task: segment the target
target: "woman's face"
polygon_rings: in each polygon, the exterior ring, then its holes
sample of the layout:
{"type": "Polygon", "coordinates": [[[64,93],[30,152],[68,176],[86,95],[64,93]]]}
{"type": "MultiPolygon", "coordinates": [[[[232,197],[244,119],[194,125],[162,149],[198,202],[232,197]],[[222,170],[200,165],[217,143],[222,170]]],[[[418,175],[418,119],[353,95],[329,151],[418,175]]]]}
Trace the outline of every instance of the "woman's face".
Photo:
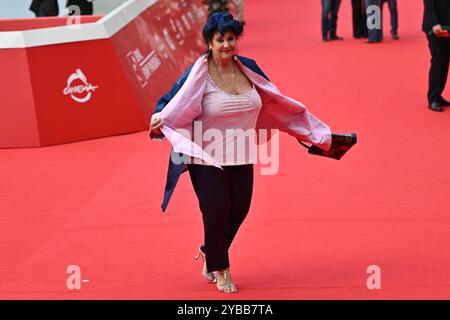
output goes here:
{"type": "Polygon", "coordinates": [[[237,38],[234,32],[230,31],[225,32],[223,36],[218,32],[215,33],[212,40],[209,44],[210,47],[214,56],[220,59],[227,59],[232,58],[235,53],[236,49],[236,44],[237,38]]]}

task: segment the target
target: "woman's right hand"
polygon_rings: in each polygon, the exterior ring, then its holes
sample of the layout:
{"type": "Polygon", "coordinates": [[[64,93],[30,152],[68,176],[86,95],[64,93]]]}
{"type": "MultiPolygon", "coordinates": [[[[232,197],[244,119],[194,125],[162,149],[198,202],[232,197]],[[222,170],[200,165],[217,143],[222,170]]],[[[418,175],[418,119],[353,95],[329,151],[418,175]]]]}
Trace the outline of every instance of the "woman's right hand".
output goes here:
{"type": "Polygon", "coordinates": [[[432,29],[434,34],[437,35],[438,35],[438,34],[443,32],[442,26],[439,24],[434,26],[433,27],[432,29]]]}
{"type": "Polygon", "coordinates": [[[155,117],[156,118],[152,119],[150,126],[150,131],[152,135],[158,136],[163,135],[163,134],[159,128],[163,126],[163,122],[161,118],[155,117]]]}

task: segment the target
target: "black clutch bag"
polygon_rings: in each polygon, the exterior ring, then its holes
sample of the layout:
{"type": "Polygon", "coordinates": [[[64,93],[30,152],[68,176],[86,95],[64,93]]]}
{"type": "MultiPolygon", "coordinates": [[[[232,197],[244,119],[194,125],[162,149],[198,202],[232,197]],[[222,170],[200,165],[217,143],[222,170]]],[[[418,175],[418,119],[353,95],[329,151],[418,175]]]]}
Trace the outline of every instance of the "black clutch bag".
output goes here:
{"type": "Polygon", "coordinates": [[[332,134],[332,141],[330,149],[326,151],[314,145],[313,146],[309,146],[302,142],[303,141],[298,140],[301,145],[308,149],[308,153],[310,154],[332,158],[337,160],[341,159],[348,150],[355,145],[357,141],[357,137],[356,133],[351,133],[349,134],[332,134]]]}

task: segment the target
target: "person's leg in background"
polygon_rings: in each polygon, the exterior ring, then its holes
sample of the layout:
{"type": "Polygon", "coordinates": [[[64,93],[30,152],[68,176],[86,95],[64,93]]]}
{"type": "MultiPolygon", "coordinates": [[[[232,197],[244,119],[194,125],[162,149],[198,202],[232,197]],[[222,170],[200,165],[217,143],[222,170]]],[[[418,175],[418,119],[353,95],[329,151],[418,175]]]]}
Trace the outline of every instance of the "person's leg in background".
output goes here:
{"type": "Polygon", "coordinates": [[[321,25],[322,29],[322,40],[324,41],[328,41],[329,39],[330,22],[330,18],[331,4],[332,0],[322,0],[322,21],[321,25]]]}
{"type": "Polygon", "coordinates": [[[398,17],[397,0],[387,0],[390,13],[391,23],[391,35],[394,40],[398,40],[399,39],[398,32],[398,17]]]}
{"type": "Polygon", "coordinates": [[[383,38],[382,25],[382,21],[383,17],[382,12],[382,0],[367,0],[365,1],[366,7],[366,14],[368,14],[367,20],[374,21],[375,21],[380,24],[380,27],[374,27],[371,22],[370,24],[369,22],[368,29],[368,43],[374,43],[381,42],[383,38]],[[375,11],[371,10],[367,11],[372,6],[376,6],[380,9],[375,11]],[[379,17],[377,14],[379,11],[379,17]]]}
{"type": "Polygon", "coordinates": [[[363,36],[364,38],[368,38],[367,18],[367,14],[365,8],[365,0],[360,0],[361,2],[362,14],[361,27],[362,25],[363,36]]]}
{"type": "Polygon", "coordinates": [[[217,12],[227,12],[229,11],[228,7],[229,3],[229,0],[209,0],[207,1],[208,9],[208,17],[217,12]]]}
{"type": "Polygon", "coordinates": [[[442,92],[444,91],[448,75],[450,52],[450,39],[445,38],[441,39],[436,38],[434,35],[427,35],[428,42],[431,55],[431,64],[429,72],[428,97],[429,108],[434,111],[443,111],[442,106],[443,101],[442,92]]]}
{"type": "Polygon", "coordinates": [[[92,15],[94,10],[93,6],[93,2],[85,0],[68,0],[66,4],[66,6],[69,10],[69,15],[92,15]]]}
{"type": "Polygon", "coordinates": [[[331,15],[330,24],[330,40],[343,40],[343,38],[338,36],[337,33],[337,28],[338,12],[340,7],[341,1],[342,0],[332,0],[331,3],[330,11],[331,15]]]}
{"type": "Polygon", "coordinates": [[[43,0],[41,4],[36,15],[38,17],[57,16],[59,15],[59,6],[57,0],[43,0]]]}
{"type": "Polygon", "coordinates": [[[354,38],[362,38],[367,37],[366,15],[365,13],[364,0],[352,0],[352,6],[353,28],[353,34],[354,38]]]}
{"type": "Polygon", "coordinates": [[[228,233],[228,247],[230,247],[233,240],[242,223],[246,217],[249,211],[251,203],[253,187],[253,164],[247,165],[229,166],[231,182],[231,206],[228,233]]]}
{"type": "MultiPolygon", "coordinates": [[[[444,39],[442,39],[446,41],[445,47],[447,58],[446,62],[447,61],[446,65],[444,65],[443,77],[443,81],[442,86],[443,90],[445,89],[448,76],[449,72],[450,62],[450,39],[448,38],[444,39]]],[[[442,96],[442,92],[441,91],[440,100],[441,106],[450,106],[450,101],[446,99],[442,96]]]]}
{"type": "Polygon", "coordinates": [[[241,23],[245,24],[244,11],[244,0],[234,0],[234,4],[236,12],[236,17],[241,23]]]}
{"type": "Polygon", "coordinates": [[[94,10],[93,5],[93,1],[88,1],[86,0],[85,8],[84,9],[82,14],[85,15],[93,15],[94,10]]]}
{"type": "Polygon", "coordinates": [[[361,33],[361,27],[360,23],[361,17],[361,1],[359,0],[352,0],[351,4],[352,6],[352,15],[353,37],[356,38],[360,38],[362,37],[361,33]]]}

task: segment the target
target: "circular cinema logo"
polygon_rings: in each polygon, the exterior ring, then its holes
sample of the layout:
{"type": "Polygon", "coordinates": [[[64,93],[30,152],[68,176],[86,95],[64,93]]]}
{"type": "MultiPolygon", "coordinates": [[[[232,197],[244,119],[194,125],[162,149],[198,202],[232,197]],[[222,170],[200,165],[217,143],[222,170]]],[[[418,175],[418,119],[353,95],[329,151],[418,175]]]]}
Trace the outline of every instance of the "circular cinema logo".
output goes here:
{"type": "Polygon", "coordinates": [[[67,85],[63,92],[65,96],[69,95],[75,101],[79,103],[83,103],[88,102],[91,98],[94,91],[99,87],[93,85],[88,82],[87,78],[81,69],[77,69],[72,75],[70,75],[67,81],[67,85]]]}

